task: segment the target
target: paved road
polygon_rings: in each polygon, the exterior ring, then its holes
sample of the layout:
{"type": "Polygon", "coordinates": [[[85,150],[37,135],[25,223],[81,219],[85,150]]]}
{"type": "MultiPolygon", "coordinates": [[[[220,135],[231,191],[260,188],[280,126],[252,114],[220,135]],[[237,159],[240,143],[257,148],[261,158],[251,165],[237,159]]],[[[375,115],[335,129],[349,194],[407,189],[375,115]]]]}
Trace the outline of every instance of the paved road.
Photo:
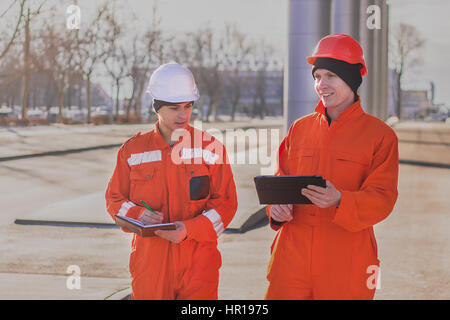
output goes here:
{"type": "MultiPolygon", "coordinates": [[[[5,209],[0,216],[0,299],[22,298],[59,299],[102,299],[114,292],[129,287],[128,259],[130,248],[130,236],[115,229],[69,228],[42,226],[26,226],[14,224],[14,218],[30,219],[38,217],[64,214],[65,207],[73,217],[73,209],[81,211],[80,216],[94,220],[108,218],[95,207],[101,203],[97,201],[102,193],[114,165],[116,149],[112,148],[70,154],[0,162],[0,202],[5,209]],[[81,290],[69,290],[65,284],[68,278],[67,269],[70,265],[79,265],[81,273],[81,290]],[[92,204],[92,217],[86,210],[86,204],[92,204]]],[[[381,263],[381,287],[376,294],[376,299],[450,299],[450,257],[450,215],[450,170],[423,166],[400,165],[399,198],[393,213],[384,221],[375,227],[381,263]]],[[[219,295],[220,299],[261,299],[267,286],[265,275],[269,254],[269,248],[275,233],[267,226],[241,234],[225,234],[218,240],[223,259],[219,295]]],[[[450,163],[448,140],[450,130],[445,128],[415,127],[411,125],[396,128],[400,141],[400,158],[445,163],[450,163]]],[[[251,177],[259,172],[260,168],[253,166],[233,165],[233,171],[243,190],[251,188],[251,177]]],[[[240,203],[249,206],[248,201],[248,195],[241,196],[240,203]]]]}
{"type": "MultiPolygon", "coordinates": [[[[84,297],[100,299],[120,289],[129,287],[128,258],[130,251],[130,235],[123,233],[116,229],[68,228],[41,226],[30,226],[13,224],[15,219],[96,222],[112,222],[105,210],[104,195],[106,185],[114,167],[118,147],[52,156],[45,156],[0,162],[0,176],[4,177],[0,189],[0,201],[8,210],[0,216],[0,235],[5,244],[0,249],[2,260],[0,264],[0,276],[3,280],[0,287],[0,298],[32,297],[34,293],[38,294],[42,285],[46,280],[53,291],[48,289],[42,292],[43,298],[76,299],[84,297]],[[66,289],[67,269],[70,265],[80,266],[82,277],[90,281],[83,281],[82,291],[66,289]],[[111,278],[111,283],[104,282],[106,278],[111,278]],[[106,286],[101,290],[97,290],[101,286],[106,286]],[[23,293],[20,288],[27,288],[23,293]]],[[[229,227],[238,228],[247,220],[249,214],[255,212],[255,206],[259,208],[253,184],[253,176],[261,174],[261,167],[268,169],[267,166],[240,164],[249,160],[252,146],[245,142],[245,137],[241,134],[229,154],[232,159],[232,167],[238,189],[239,210],[229,227]]],[[[260,147],[270,146],[270,139],[260,139],[260,147]]],[[[230,242],[231,235],[225,235],[219,240],[225,243],[230,242]]],[[[279,141],[271,145],[276,148],[279,141]]],[[[256,153],[257,157],[264,153],[256,153]]]]}

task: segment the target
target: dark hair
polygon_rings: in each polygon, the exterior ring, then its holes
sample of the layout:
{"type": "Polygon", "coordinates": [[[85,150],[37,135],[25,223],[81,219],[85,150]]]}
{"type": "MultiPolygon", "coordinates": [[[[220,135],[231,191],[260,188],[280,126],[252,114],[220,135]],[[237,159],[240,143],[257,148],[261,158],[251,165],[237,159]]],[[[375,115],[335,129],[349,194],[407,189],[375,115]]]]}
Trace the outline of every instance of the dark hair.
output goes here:
{"type": "MultiPolygon", "coordinates": [[[[153,107],[155,110],[156,113],[161,107],[166,106],[177,105],[181,102],[173,103],[175,102],[169,102],[161,100],[154,99],[153,102],[153,107]]],[[[194,102],[192,101],[191,101],[193,106],[194,102]]]]}

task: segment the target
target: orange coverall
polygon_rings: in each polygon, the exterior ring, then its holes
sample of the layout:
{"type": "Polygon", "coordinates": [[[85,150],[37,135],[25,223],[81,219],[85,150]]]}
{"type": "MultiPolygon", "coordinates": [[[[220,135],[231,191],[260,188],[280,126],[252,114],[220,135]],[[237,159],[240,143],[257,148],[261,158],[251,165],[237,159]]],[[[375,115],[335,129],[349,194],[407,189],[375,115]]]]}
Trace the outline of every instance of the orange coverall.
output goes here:
{"type": "Polygon", "coordinates": [[[158,237],[140,237],[135,234],[133,238],[129,266],[132,279],[132,299],[218,299],[217,294],[221,256],[217,248],[217,239],[231,221],[237,209],[237,201],[235,184],[224,146],[207,133],[189,126],[187,131],[191,138],[184,136],[172,147],[166,143],[156,124],[155,129],[145,134],[138,134],[123,144],[118,153],[116,166],[107,188],[106,195],[107,210],[111,216],[118,214],[137,219],[145,208],[139,201],[143,200],[154,210],[163,213],[165,222],[184,221],[187,231],[187,239],[177,244],[158,237]],[[180,163],[172,161],[172,153],[176,153],[180,163]]]}
{"type": "MultiPolygon", "coordinates": [[[[398,162],[398,141],[395,132],[380,120],[364,112],[359,100],[350,106],[340,114],[337,120],[328,125],[324,105],[319,101],[314,113],[296,120],[279,147],[277,175],[320,175],[331,182],[341,193],[341,199],[339,207],[320,208],[314,205],[293,205],[293,220],[285,223],[278,223],[271,219],[271,227],[278,232],[271,248],[271,257],[268,268],[267,278],[270,282],[265,299],[373,299],[379,262],[377,255],[377,246],[372,226],[386,218],[392,211],[397,198],[398,162]]],[[[267,209],[270,218],[270,205],[267,209]]]]}

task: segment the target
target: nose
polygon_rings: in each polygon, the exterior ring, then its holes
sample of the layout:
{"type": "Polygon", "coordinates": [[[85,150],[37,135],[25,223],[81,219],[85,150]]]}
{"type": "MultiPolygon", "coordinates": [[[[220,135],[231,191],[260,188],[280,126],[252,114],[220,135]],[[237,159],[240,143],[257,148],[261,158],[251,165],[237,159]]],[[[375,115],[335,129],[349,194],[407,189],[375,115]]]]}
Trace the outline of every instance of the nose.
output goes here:
{"type": "Polygon", "coordinates": [[[323,78],[319,78],[321,79],[316,80],[316,89],[320,91],[324,90],[323,89],[327,88],[327,81],[323,78]]]}
{"type": "Polygon", "coordinates": [[[180,109],[177,115],[179,119],[184,119],[186,118],[188,114],[188,110],[185,108],[180,108],[180,109]]]}

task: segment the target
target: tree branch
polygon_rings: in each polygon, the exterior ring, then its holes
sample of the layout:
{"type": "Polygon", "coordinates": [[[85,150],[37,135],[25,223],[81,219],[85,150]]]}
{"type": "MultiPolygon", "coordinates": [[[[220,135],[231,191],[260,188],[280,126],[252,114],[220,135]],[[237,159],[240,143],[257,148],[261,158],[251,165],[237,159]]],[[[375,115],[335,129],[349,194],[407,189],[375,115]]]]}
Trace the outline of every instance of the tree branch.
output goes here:
{"type": "MultiPolygon", "coordinates": [[[[9,42],[3,51],[0,55],[0,60],[4,57],[10,48],[14,41],[18,32],[20,24],[22,20],[23,14],[24,5],[26,1],[27,0],[22,0],[20,7],[19,17],[13,34],[9,42]]],[[[4,17],[3,16],[9,9],[9,8],[0,16],[0,17],[4,17]]],[[[16,2],[17,2],[17,0],[13,2],[10,7],[16,2]]]]}

